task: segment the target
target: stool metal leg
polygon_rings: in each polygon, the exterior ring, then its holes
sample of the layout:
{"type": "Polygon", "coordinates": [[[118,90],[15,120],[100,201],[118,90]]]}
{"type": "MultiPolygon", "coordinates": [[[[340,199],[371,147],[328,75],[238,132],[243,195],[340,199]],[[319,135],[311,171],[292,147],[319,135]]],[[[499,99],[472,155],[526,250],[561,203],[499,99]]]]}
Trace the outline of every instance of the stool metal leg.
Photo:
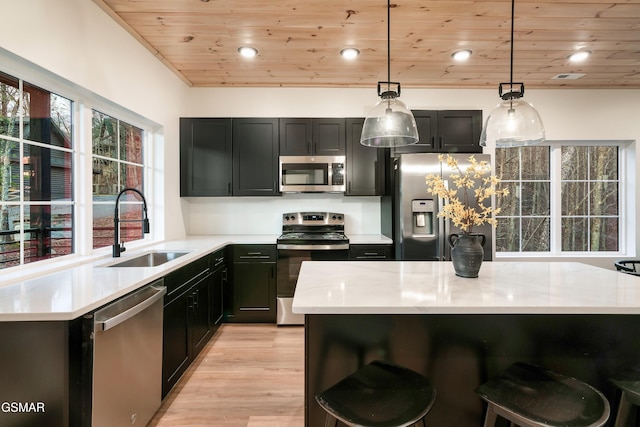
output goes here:
{"type": "Polygon", "coordinates": [[[493,427],[495,424],[497,419],[497,415],[495,411],[494,410],[494,406],[490,404],[487,407],[485,418],[484,427],[493,427]]]}
{"type": "Polygon", "coordinates": [[[631,404],[627,398],[626,394],[624,391],[621,393],[621,397],[614,427],[622,427],[626,426],[630,414],[631,408],[631,404]]]}
{"type": "Polygon", "coordinates": [[[334,417],[327,413],[326,417],[325,418],[325,427],[329,427],[331,426],[331,422],[332,418],[334,420],[333,425],[333,427],[337,427],[338,423],[338,419],[334,417]]]}

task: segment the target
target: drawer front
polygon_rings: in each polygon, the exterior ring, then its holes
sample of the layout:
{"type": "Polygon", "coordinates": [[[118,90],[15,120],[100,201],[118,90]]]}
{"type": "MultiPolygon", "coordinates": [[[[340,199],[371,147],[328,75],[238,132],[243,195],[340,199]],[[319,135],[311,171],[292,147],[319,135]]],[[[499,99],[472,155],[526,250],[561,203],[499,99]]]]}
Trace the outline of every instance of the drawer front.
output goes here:
{"type": "Polygon", "coordinates": [[[211,254],[211,270],[214,271],[221,267],[225,265],[226,257],[226,251],[225,249],[221,249],[211,254]]]}
{"type": "Polygon", "coordinates": [[[233,245],[233,262],[276,262],[277,256],[276,244],[271,245],[265,244],[267,245],[233,245]]]}
{"type": "Polygon", "coordinates": [[[393,259],[392,252],[392,245],[350,245],[350,260],[389,260],[393,259]]]}
{"type": "Polygon", "coordinates": [[[210,268],[211,258],[210,256],[205,256],[183,267],[168,274],[165,278],[165,285],[167,288],[167,293],[165,297],[165,304],[180,294],[180,289],[184,286],[189,286],[197,281],[202,276],[208,273],[210,268]]]}

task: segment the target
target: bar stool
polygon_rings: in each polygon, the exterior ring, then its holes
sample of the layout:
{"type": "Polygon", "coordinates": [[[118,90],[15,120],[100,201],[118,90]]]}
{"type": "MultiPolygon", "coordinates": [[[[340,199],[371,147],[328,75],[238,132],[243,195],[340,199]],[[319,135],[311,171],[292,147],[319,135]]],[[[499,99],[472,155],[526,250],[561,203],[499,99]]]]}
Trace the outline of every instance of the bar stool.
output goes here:
{"type": "Polygon", "coordinates": [[[574,378],[524,363],[515,363],[498,376],[482,384],[475,392],[488,403],[484,427],[494,426],[498,415],[508,420],[512,423],[523,427],[599,427],[607,422],[610,412],[609,403],[602,393],[589,385],[574,378]]]}
{"type": "Polygon", "coordinates": [[[349,426],[374,427],[404,427],[416,424],[420,421],[426,426],[424,418],[429,412],[435,400],[436,390],[430,381],[422,375],[404,367],[384,361],[373,361],[329,388],[315,396],[316,402],[327,412],[325,427],[329,426],[332,418],[336,426],[339,420],[349,426]]]}
{"type": "Polygon", "coordinates": [[[619,260],[614,262],[615,267],[617,271],[628,274],[636,276],[640,276],[640,260],[619,260]]]}
{"type": "Polygon", "coordinates": [[[622,375],[617,375],[610,380],[621,390],[621,395],[620,399],[614,427],[622,427],[626,426],[628,420],[631,412],[631,405],[640,406],[640,367],[637,367],[626,372],[622,375]]]}

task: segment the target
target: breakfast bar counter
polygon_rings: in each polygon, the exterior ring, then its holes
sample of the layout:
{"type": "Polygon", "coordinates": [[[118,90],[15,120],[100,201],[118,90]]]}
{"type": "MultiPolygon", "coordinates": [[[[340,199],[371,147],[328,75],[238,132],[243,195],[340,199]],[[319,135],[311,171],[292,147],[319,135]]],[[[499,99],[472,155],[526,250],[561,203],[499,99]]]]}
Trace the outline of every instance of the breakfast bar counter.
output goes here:
{"type": "Polygon", "coordinates": [[[615,414],[618,392],[609,379],[614,373],[640,365],[640,342],[634,337],[640,325],[640,278],[580,263],[556,262],[485,262],[477,279],[456,277],[451,262],[388,261],[384,262],[306,262],[302,265],[293,302],[293,311],[305,314],[305,418],[307,426],[323,426],[324,413],[314,400],[315,395],[372,360],[383,359],[404,365],[431,378],[437,389],[436,403],[426,420],[428,425],[481,427],[483,416],[482,400],[475,394],[476,387],[515,362],[529,362],[581,379],[602,391],[608,399],[615,414]]]}

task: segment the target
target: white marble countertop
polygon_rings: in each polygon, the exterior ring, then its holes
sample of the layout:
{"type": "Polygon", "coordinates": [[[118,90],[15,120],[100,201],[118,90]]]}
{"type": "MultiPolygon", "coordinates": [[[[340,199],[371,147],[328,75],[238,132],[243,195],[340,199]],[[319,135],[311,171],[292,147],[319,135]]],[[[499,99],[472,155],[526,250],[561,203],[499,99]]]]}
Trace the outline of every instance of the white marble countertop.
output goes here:
{"type": "Polygon", "coordinates": [[[371,235],[372,234],[366,235],[351,235],[347,233],[347,237],[349,238],[349,243],[352,244],[392,244],[393,240],[383,235],[377,235],[379,234],[371,235]]]}
{"type": "Polygon", "coordinates": [[[8,283],[0,283],[0,321],[29,321],[72,320],[135,290],[165,275],[170,272],[229,244],[274,244],[278,236],[272,235],[226,235],[222,236],[192,236],[185,239],[153,244],[138,250],[127,251],[119,258],[105,256],[63,268],[57,271],[21,280],[14,280],[8,283]],[[116,268],[107,268],[103,266],[133,258],[151,250],[165,251],[174,250],[187,250],[188,254],[156,267],[116,268]]]}
{"type": "Polygon", "coordinates": [[[625,274],[580,263],[562,262],[484,262],[479,277],[471,279],[456,276],[450,262],[391,261],[327,262],[307,261],[302,264],[293,302],[293,312],[308,314],[522,314],[640,314],[640,277],[625,274]]]}

